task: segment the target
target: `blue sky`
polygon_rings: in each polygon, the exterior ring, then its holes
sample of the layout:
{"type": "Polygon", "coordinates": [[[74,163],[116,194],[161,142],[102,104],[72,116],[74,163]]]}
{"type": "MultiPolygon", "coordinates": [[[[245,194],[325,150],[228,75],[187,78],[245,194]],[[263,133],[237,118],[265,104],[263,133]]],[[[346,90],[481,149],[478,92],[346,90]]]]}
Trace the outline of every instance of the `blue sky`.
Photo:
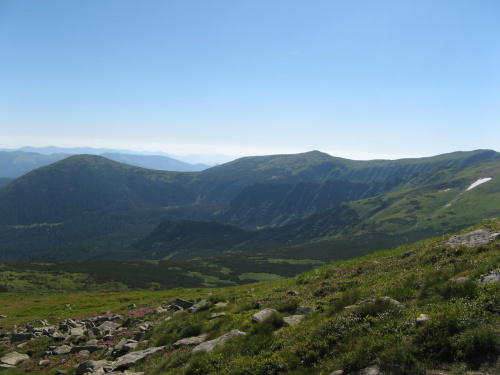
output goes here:
{"type": "Polygon", "coordinates": [[[250,0],[146,1],[114,0],[50,1],[0,0],[0,148],[53,145],[63,147],[85,146],[157,151],[178,154],[220,153],[238,156],[302,152],[316,149],[338,156],[356,159],[415,157],[482,148],[500,150],[500,0],[420,0],[416,1],[338,0],[250,0]]]}

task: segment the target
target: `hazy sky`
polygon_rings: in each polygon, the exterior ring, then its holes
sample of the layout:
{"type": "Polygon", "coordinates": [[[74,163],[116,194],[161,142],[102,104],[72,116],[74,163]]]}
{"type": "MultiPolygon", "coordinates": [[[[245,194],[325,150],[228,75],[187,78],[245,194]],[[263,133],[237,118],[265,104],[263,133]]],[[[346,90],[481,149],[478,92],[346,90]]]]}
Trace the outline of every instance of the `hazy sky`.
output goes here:
{"type": "Polygon", "coordinates": [[[234,156],[301,152],[316,149],[337,156],[361,159],[429,156],[457,150],[500,149],[500,0],[494,0],[344,0],[199,0],[153,1],[112,0],[50,1],[0,0],[0,147],[11,148],[26,146],[86,146],[158,151],[176,154],[203,153],[222,153],[234,156]]]}

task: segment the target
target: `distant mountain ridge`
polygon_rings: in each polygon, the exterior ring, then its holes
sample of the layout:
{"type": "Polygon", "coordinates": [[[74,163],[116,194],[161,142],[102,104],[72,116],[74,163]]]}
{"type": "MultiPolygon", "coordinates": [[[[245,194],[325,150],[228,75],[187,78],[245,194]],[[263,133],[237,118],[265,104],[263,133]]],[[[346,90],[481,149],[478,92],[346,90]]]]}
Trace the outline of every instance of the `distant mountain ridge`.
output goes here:
{"type": "MultiPolygon", "coordinates": [[[[0,178],[17,178],[37,168],[48,165],[72,156],[71,154],[59,153],[45,154],[23,151],[0,151],[0,178]]],[[[116,161],[145,168],[169,171],[181,171],[185,172],[196,171],[200,171],[209,168],[209,165],[201,164],[192,165],[169,157],[157,155],[137,155],[114,153],[104,153],[103,156],[116,161]]],[[[88,149],[81,149],[82,152],[88,149]]]]}
{"type": "Polygon", "coordinates": [[[0,249],[19,249],[19,254],[36,259],[37,251],[52,252],[69,260],[78,247],[79,257],[114,256],[129,258],[148,257],[194,256],[201,251],[206,256],[239,250],[264,249],[298,245],[328,238],[345,238],[361,234],[408,235],[419,232],[430,234],[470,225],[478,220],[500,214],[500,190],[497,176],[500,172],[500,154],[490,150],[476,150],[418,159],[355,161],[335,157],[316,151],[301,154],[243,158],[199,172],[168,172],[135,167],[95,155],[76,155],[30,172],[0,189],[0,249]],[[465,189],[476,180],[488,177],[492,180],[466,193],[465,189]],[[40,249],[24,243],[28,237],[36,241],[40,249]],[[71,235],[79,240],[71,242],[71,235]]]}

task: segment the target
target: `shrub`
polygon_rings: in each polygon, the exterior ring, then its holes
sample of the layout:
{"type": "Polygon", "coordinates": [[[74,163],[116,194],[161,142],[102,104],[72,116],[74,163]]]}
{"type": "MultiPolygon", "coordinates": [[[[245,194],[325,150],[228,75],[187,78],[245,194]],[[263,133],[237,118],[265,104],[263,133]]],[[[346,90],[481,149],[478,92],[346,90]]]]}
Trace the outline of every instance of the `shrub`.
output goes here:
{"type": "Polygon", "coordinates": [[[298,308],[300,304],[299,303],[297,300],[287,300],[280,303],[276,306],[275,305],[275,309],[281,312],[285,312],[292,313],[298,308]]]}
{"type": "Polygon", "coordinates": [[[468,330],[458,336],[454,342],[455,347],[457,351],[457,356],[461,359],[465,360],[473,369],[477,369],[482,361],[489,357],[489,356],[498,354],[500,347],[500,341],[498,337],[498,333],[493,330],[490,326],[483,326],[468,330]]]}
{"type": "Polygon", "coordinates": [[[374,303],[366,303],[357,307],[353,312],[353,313],[362,318],[369,316],[375,317],[395,307],[389,300],[377,298],[374,303]]]}
{"type": "Polygon", "coordinates": [[[188,326],[184,328],[181,332],[181,338],[184,338],[198,336],[202,333],[202,326],[200,325],[188,325],[188,326]]]}

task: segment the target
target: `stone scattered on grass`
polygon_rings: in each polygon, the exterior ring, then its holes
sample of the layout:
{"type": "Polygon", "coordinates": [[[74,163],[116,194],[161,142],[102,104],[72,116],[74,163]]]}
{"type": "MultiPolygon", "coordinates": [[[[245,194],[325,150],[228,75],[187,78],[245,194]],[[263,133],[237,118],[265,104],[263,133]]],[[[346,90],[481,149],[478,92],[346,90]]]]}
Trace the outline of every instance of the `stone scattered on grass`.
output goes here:
{"type": "Polygon", "coordinates": [[[304,315],[293,315],[291,316],[285,317],[284,320],[285,323],[290,326],[293,326],[299,323],[304,317],[304,315]]]}
{"type": "Polygon", "coordinates": [[[14,366],[25,361],[29,359],[29,355],[25,354],[18,353],[14,351],[6,354],[0,358],[0,362],[7,365],[14,366]]]}
{"type": "Polygon", "coordinates": [[[417,327],[420,326],[424,325],[426,322],[430,320],[430,318],[428,314],[422,314],[416,319],[416,323],[417,327]]]}
{"type": "Polygon", "coordinates": [[[193,349],[193,352],[211,352],[217,347],[222,345],[231,339],[240,336],[245,336],[246,334],[247,333],[235,329],[216,339],[204,342],[200,344],[193,349]]]}
{"type": "Polygon", "coordinates": [[[274,309],[266,308],[254,314],[252,318],[252,323],[259,323],[268,317],[275,313],[278,313],[278,311],[274,309]]]}
{"type": "Polygon", "coordinates": [[[172,345],[175,349],[176,348],[183,346],[191,346],[198,345],[204,342],[207,336],[208,335],[204,334],[199,336],[186,338],[177,341],[172,345]]]}

